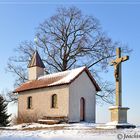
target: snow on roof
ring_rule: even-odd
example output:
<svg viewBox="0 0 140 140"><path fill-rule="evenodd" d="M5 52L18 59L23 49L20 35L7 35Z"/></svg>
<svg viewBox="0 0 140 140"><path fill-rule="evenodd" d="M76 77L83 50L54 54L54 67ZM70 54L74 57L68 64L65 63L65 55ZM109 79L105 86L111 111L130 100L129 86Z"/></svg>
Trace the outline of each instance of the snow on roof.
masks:
<svg viewBox="0 0 140 140"><path fill-rule="evenodd" d="M86 66L74 69L61 72L56 73L43 76L38 78L38 80L45 79L52 79L57 77L61 77L59 80L54 82L48 85L54 85L64 83L68 83L73 79L81 72L87 67L84 67Z"/></svg>
<svg viewBox="0 0 140 140"><path fill-rule="evenodd" d="M91 75L87 68L87 67L83 66L85 67L82 67L70 70L65 71L52 74L50 74L43 76L39 77L37 80L29 81L23 84L14 91L14 93L17 92L25 91L35 89L49 87L53 86L57 86L71 83L74 80L84 71L86 71L87 75L88 75L92 82L95 86L97 91L100 91L100 88L94 79Z"/></svg>

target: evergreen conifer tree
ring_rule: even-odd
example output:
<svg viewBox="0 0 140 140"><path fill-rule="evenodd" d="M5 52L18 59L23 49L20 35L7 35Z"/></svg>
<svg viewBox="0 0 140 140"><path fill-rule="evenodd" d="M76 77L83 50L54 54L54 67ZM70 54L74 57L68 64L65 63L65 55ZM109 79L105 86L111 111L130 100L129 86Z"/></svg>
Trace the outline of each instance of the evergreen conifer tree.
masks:
<svg viewBox="0 0 140 140"><path fill-rule="evenodd" d="M10 115L7 114L7 105L8 105L3 97L0 95L0 126L4 127L7 126L8 126L9 122L9 120L8 120L10 116Z"/></svg>

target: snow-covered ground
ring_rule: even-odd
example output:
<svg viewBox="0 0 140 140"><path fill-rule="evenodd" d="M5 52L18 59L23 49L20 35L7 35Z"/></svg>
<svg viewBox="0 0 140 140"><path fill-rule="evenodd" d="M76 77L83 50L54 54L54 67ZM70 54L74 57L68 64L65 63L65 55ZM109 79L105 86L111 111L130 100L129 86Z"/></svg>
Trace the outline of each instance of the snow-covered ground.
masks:
<svg viewBox="0 0 140 140"><path fill-rule="evenodd" d="M71 124L65 124L51 125L47 125L32 123L34 124L25 124L9 127L8 126L7 130L3 130L3 128L0 129L0 140L120 140L129 139L127 140L134 139L132 140L138 139L136 140L140 139L140 128L138 127L134 129L129 129L109 130L103 130L95 129L95 124L91 123Z"/></svg>

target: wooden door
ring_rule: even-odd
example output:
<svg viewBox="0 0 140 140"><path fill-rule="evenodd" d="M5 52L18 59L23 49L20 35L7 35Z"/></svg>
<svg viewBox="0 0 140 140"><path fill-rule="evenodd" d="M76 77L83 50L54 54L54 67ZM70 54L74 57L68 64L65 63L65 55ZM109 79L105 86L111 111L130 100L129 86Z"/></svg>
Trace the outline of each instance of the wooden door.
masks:
<svg viewBox="0 0 140 140"><path fill-rule="evenodd" d="M83 97L80 99L80 121L84 121L85 117L85 101Z"/></svg>

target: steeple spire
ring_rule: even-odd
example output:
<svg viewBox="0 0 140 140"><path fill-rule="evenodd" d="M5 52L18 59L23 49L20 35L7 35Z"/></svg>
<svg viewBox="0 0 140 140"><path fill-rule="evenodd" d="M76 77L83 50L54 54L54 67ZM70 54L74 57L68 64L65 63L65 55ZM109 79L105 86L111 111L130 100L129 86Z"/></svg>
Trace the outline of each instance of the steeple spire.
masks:
<svg viewBox="0 0 140 140"><path fill-rule="evenodd" d="M29 80L34 80L39 79L37 78L41 76L44 75L44 68L45 68L44 64L41 59L39 53L38 55L38 51L36 50L33 55L31 60L30 61L28 65L28 70L29 74L28 72L29 75L28 76Z"/></svg>
<svg viewBox="0 0 140 140"><path fill-rule="evenodd" d="M30 62L29 61L28 68L35 67L36 67L36 66L41 68L45 68L44 63L43 63L37 50L36 50L33 55Z"/></svg>

